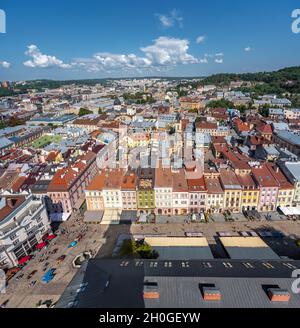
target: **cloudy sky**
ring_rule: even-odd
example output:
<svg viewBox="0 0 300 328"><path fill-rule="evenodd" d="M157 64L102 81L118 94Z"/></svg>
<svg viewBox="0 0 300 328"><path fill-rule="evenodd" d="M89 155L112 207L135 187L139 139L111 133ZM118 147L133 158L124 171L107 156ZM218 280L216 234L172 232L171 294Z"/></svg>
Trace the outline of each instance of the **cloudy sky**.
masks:
<svg viewBox="0 0 300 328"><path fill-rule="evenodd" d="M300 7L300 0L254 0L250 1L230 0L163 0L142 1L138 0L124 0L102 1L95 0L75 1L42 0L43 6L40 0L1 0L0 8L6 12L6 33L0 33L0 80L18 80L44 78L57 79L68 79L139 76L202 76L220 72L241 72L271 70L287 66L300 65L300 34L292 34L293 10Z"/></svg>

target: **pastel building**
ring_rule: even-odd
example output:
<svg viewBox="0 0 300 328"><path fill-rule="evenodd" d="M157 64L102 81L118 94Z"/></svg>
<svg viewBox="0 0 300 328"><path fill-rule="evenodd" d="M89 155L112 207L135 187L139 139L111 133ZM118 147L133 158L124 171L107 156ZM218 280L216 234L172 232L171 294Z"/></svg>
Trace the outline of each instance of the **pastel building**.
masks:
<svg viewBox="0 0 300 328"><path fill-rule="evenodd" d="M257 210L258 208L259 196L259 189L257 185L250 174L241 174L237 175L238 180L242 188L241 199L241 211Z"/></svg>
<svg viewBox="0 0 300 328"><path fill-rule="evenodd" d="M120 170L116 169L114 170L106 170L105 173L105 180L103 188L103 196L104 208L107 209L116 210L120 210L123 208L122 193L121 189L122 179L124 174L124 170Z"/></svg>
<svg viewBox="0 0 300 328"><path fill-rule="evenodd" d="M300 162L280 162L278 163L282 171L287 178L289 182L293 185L294 189L294 195L292 205L295 206L300 206Z"/></svg>
<svg viewBox="0 0 300 328"><path fill-rule="evenodd" d="M207 188L205 183L204 176L200 177L202 178L196 179L188 179L187 181L189 193L189 209L190 213L194 213L195 214L206 211Z"/></svg>
<svg viewBox="0 0 300 328"><path fill-rule="evenodd" d="M140 168L138 171L138 176L137 199L137 208L139 213L142 214L149 214L154 213L155 207L155 195L154 184L155 170L151 168Z"/></svg>
<svg viewBox="0 0 300 328"><path fill-rule="evenodd" d="M212 177L206 178L205 176L205 183L207 190L206 200L207 208L207 212L212 213L219 213L223 212L224 206L224 191L222 187L218 176L213 178Z"/></svg>
<svg viewBox="0 0 300 328"><path fill-rule="evenodd" d="M51 206L50 211L52 220L59 221L65 220L73 211L81 207L85 199L85 190L97 173L96 156L95 152L88 152L87 154L82 156L73 164L65 168L59 169L56 173L48 186L47 195L51 200Z"/></svg>
<svg viewBox="0 0 300 328"><path fill-rule="evenodd" d="M266 165L261 165L260 167L252 168L252 174L256 183L259 186L260 192L258 204L258 212L264 212L275 211L277 206L277 200L279 188L279 184L273 176Z"/></svg>
<svg viewBox="0 0 300 328"><path fill-rule="evenodd" d="M185 215L189 213L189 191L184 169L178 169L177 171L173 171L173 192L172 196L173 210L173 214L176 215Z"/></svg>
<svg viewBox="0 0 300 328"><path fill-rule="evenodd" d="M277 207L289 207L293 206L293 203L295 191L293 184L289 182L283 173L277 165L273 163L268 163L266 164L269 170L279 185L278 195L277 200Z"/></svg>
<svg viewBox="0 0 300 328"><path fill-rule="evenodd" d="M123 210L127 211L132 210L132 211L137 209L137 190L136 192L137 187L137 183L138 181L136 173L133 171L129 171L122 177L121 186L121 192L122 198Z"/></svg>
<svg viewBox="0 0 300 328"><path fill-rule="evenodd" d="M164 168L160 167L155 170L155 182L154 186L155 194L155 200L156 208L155 213L159 215L172 215L172 209L173 205L172 201L173 197L173 176L171 168Z"/></svg>
<svg viewBox="0 0 300 328"><path fill-rule="evenodd" d="M233 213L239 213L240 211L241 200L242 192L242 188L237 178L236 174L232 171L228 169L221 169L220 172L220 179L222 187L224 191L224 209L229 211Z"/></svg>

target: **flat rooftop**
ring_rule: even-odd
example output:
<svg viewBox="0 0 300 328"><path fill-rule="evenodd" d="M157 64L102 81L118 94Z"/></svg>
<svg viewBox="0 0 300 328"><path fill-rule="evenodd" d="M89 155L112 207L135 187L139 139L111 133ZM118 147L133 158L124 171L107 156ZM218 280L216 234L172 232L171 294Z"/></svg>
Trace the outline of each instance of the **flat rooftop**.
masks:
<svg viewBox="0 0 300 328"><path fill-rule="evenodd" d="M198 238L193 238L167 237L146 237L145 242L151 246L155 250L159 253L159 260L194 260L209 259L213 259L213 255L210 248L206 238L202 237Z"/></svg>
<svg viewBox="0 0 300 328"><path fill-rule="evenodd" d="M220 240L227 253L231 259L259 259L263 260L272 259L279 259L279 256L259 237L220 237Z"/></svg>

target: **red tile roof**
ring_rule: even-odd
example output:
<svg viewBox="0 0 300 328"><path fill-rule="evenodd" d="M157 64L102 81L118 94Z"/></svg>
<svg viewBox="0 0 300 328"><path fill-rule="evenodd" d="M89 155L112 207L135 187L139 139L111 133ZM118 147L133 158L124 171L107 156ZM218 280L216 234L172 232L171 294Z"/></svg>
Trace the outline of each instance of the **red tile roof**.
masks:
<svg viewBox="0 0 300 328"><path fill-rule="evenodd" d="M198 179L189 179L187 180L189 192L203 192L207 191L207 188L205 182L204 175L202 178Z"/></svg>
<svg viewBox="0 0 300 328"><path fill-rule="evenodd" d="M279 186L278 182L275 179L272 174L269 170L267 166L264 164L257 168L252 168L251 170L255 180L258 184L261 187L267 188L266 187L274 188Z"/></svg>
<svg viewBox="0 0 300 328"><path fill-rule="evenodd" d="M267 167L277 182L278 182L281 189L294 189L294 186L290 183L277 165L273 163L266 163Z"/></svg>
<svg viewBox="0 0 300 328"><path fill-rule="evenodd" d="M92 152L88 152L88 153L83 156L82 156L72 165L66 168L59 169L54 176L50 183L48 187L48 191L53 191L51 192L60 191L68 191L69 189L79 177L90 163L96 159L96 155Z"/></svg>

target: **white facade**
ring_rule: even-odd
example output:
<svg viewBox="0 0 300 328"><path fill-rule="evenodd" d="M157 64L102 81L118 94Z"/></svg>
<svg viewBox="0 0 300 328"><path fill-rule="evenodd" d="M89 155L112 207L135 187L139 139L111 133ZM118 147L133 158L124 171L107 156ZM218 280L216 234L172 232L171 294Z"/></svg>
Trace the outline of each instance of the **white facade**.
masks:
<svg viewBox="0 0 300 328"><path fill-rule="evenodd" d="M107 189L103 190L103 196L104 208L107 209L123 209L122 194L121 190L116 189L110 190Z"/></svg>
<svg viewBox="0 0 300 328"><path fill-rule="evenodd" d="M136 191L134 190L122 190L121 192L122 196L122 200L123 210L136 210L137 208L137 204Z"/></svg>
<svg viewBox="0 0 300 328"><path fill-rule="evenodd" d="M173 192L172 196L173 208L173 214L176 215L181 215L188 214L189 206L189 193L187 192Z"/></svg>
<svg viewBox="0 0 300 328"><path fill-rule="evenodd" d="M156 210L157 214L164 215L171 215L172 213L173 201L172 192L172 188L156 188L158 187L154 188L155 192L155 200Z"/></svg>
<svg viewBox="0 0 300 328"><path fill-rule="evenodd" d="M223 211L224 205L224 193L208 193L206 196L207 205L207 209L213 213L218 213Z"/></svg>
<svg viewBox="0 0 300 328"><path fill-rule="evenodd" d="M7 206L7 202L23 196L24 200L16 208L12 208L9 214L4 217L0 218L0 268L8 268L15 267L18 263L19 259L30 254L34 250L36 245L42 241L42 237L51 231L50 222L47 214L46 207L43 201L37 199L32 195L6 195L1 198L0 203L0 210Z"/></svg>
<svg viewBox="0 0 300 328"><path fill-rule="evenodd" d="M201 192L190 192L189 195L189 206L191 213L198 213L206 210L206 197L207 193Z"/></svg>

